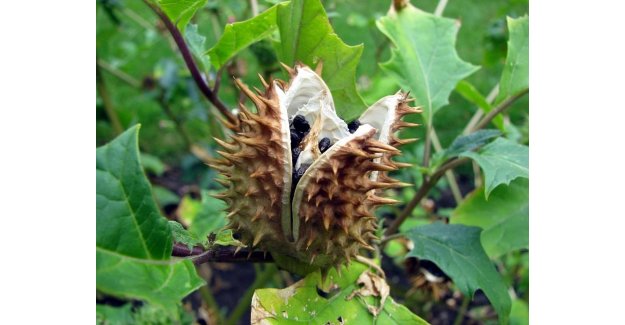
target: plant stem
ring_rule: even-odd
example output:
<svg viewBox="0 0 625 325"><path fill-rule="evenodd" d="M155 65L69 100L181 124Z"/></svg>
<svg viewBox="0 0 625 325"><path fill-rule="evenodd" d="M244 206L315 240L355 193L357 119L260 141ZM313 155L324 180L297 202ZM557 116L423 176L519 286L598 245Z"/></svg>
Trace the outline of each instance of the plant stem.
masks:
<svg viewBox="0 0 625 325"><path fill-rule="evenodd" d="M426 128L425 139L424 148L423 161L422 166L426 168L429 167L431 151L432 133L433 126L432 125L431 121L427 124Z"/></svg>
<svg viewBox="0 0 625 325"><path fill-rule="evenodd" d="M465 295L464 294L463 299L463 300L457 315L454 321L453 325L460 325L462 322L467 311L469 304L471 300L469 296Z"/></svg>
<svg viewBox="0 0 625 325"><path fill-rule="evenodd" d="M448 0L439 0L439 1L435 10L434 13L435 16L441 16L447 4Z"/></svg>
<svg viewBox="0 0 625 325"><path fill-rule="evenodd" d="M266 254L260 251L254 251L250 252L246 250L242 250L235 254L236 251L234 247L230 246L219 246L217 245L205 251L198 252L195 247L192 252L186 248L178 247L182 245L176 244L175 248L172 252L172 256L185 257L191 258L194 264L198 265L209 262L234 263L270 263L274 262L273 257L268 253Z"/></svg>
<svg viewBox="0 0 625 325"><path fill-rule="evenodd" d="M97 59L97 66L102 69L128 84L129 85L135 88L140 88L142 83L133 77L118 69L112 66L108 63L100 59Z"/></svg>
<svg viewBox="0 0 625 325"><path fill-rule="evenodd" d="M259 275L258 273L255 280L253 283L244 294L239 301L237 305L228 318L225 323L227 325L231 325L235 324L240 318L242 314L250 308L250 304L255 290L265 285L274 275L278 271L277 267L273 264L269 264Z"/></svg>
<svg viewBox="0 0 625 325"><path fill-rule="evenodd" d="M209 308L213 310L216 319L214 319L216 324L222 323L221 322L221 314L219 308L219 306L216 301L208 285L208 284L199 288L199 292L202 299L208 307Z"/></svg>
<svg viewBox="0 0 625 325"><path fill-rule="evenodd" d="M160 8L148 0L143 0L159 17L161 19L172 36L182 56L184 61L201 93L217 108L221 114L225 116L228 121L236 125L238 123L236 118L210 88L202 76L182 35L174 24Z"/></svg>
<svg viewBox="0 0 625 325"><path fill-rule="evenodd" d="M496 107L492 110L473 128L473 132L480 129L484 127L489 123L500 113L501 113L507 109L517 100L529 92L529 88L527 88L508 98L502 102Z"/></svg>
<svg viewBox="0 0 625 325"><path fill-rule="evenodd" d="M395 233L397 234L388 235L381 239L380 244L380 245L384 245L388 242L395 239L400 238L406 237L405 236L405 235L401 233Z"/></svg>
<svg viewBox="0 0 625 325"><path fill-rule="evenodd" d="M97 90L100 95L107 116L110 121L114 131L116 135L121 134L123 130L117 114L114 108L106 86L105 81L101 73L100 69L98 65L96 65L96 82Z"/></svg>
<svg viewBox="0 0 625 325"><path fill-rule="evenodd" d="M454 172L450 170L445 173L447 179L455 201L457 205L463 201L463 197L456 179ZM437 153L443 150L442 146L437 135L436 130L432 127L432 143L434 148Z"/></svg>
<svg viewBox="0 0 625 325"><path fill-rule="evenodd" d="M258 3L257 0L250 0L250 5L253 17L257 16L259 13Z"/></svg>
<svg viewBox="0 0 625 325"><path fill-rule="evenodd" d="M472 117L468 124L465 127L462 133L464 135L468 135L475 126L480 120L484 114L484 110L478 106L478 107L475 113ZM499 84L496 84L486 97L486 103L491 104L495 99L498 94L499 90Z"/></svg>
<svg viewBox="0 0 625 325"><path fill-rule="evenodd" d="M440 167L423 183L415 195L389 227L385 233L387 237L397 232L400 226L411 213L412 211L436 184L439 179L443 176L446 171L454 168L468 161L468 158L461 158L459 159L455 158L448 161Z"/></svg>

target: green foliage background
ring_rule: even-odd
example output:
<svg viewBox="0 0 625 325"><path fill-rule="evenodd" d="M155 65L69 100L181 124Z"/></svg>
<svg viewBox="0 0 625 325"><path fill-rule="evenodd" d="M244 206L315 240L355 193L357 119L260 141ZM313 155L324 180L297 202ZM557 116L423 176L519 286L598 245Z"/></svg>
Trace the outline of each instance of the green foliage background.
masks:
<svg viewBox="0 0 625 325"><path fill-rule="evenodd" d="M487 113L510 98L528 91L527 21L528 2L523 0L474 2L449 0L442 18L432 15L439 1L419 0L396 15L388 14L391 1L257 1L259 13L253 21L251 1L161 0L159 4L181 30L199 66L211 86L220 78L219 97L228 107L235 108L241 96L231 80L234 75L249 85L261 87L257 74L287 79L278 63L300 61L314 66L320 57L324 58L324 77L333 92L339 115L349 121L378 99L401 90L410 90L426 113L411 120L425 125L401 135L424 139L427 128L435 128L443 150L433 155L431 165L422 167L424 140L402 147L404 161L416 164L394 176L416 185L394 193L397 200L408 202L423 182L423 172L433 171L448 159L464 156L475 161L481 176L468 163L455 170L465 198L463 202L452 202L448 181L443 177L428 195L439 207L433 212L419 205L399 229L417 244L409 252L392 240L384 252L395 259L395 267L402 267L406 255L431 260L451 277L457 289L469 297L481 288L499 316L469 307L469 315L481 322L527 323L529 294L528 235L528 96L521 96L504 115L498 115L486 129L462 138L466 125L479 109ZM98 208L97 251L97 294L125 300L120 308L99 304L96 312L100 324L193 322L194 317L178 302L205 283L190 261L169 258L173 242L207 247L211 245L238 245L231 233L219 231L224 225L223 203L209 196L221 186L214 181L216 173L201 161L208 156L216 156L214 137L222 138L225 132L215 109L200 93L166 29L146 4L140 1L99 0L97 12L97 57L98 85L96 101L97 191ZM439 304L422 294L410 294L399 286L391 288L392 297L413 312L427 320ZM266 304L277 304L274 288L259 293ZM378 217L399 213L399 208L380 209ZM264 287L284 287L280 281L269 280ZM210 302L210 283L200 295ZM498 96L488 96L497 84L501 83ZM233 310L218 310L220 319ZM218 237L213 243L206 239L211 233ZM430 76L424 80L413 77L420 74ZM428 64L416 64L421 59L430 59ZM346 278L356 278L358 274L348 272ZM510 300L508 289L516 293ZM431 50L441 48L444 55ZM137 308L136 300L146 304Z"/></svg>

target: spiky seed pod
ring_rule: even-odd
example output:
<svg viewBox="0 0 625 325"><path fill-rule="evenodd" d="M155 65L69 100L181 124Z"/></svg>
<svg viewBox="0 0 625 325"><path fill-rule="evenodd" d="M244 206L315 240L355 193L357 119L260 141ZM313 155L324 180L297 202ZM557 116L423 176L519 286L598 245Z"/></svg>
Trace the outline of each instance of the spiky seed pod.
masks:
<svg viewBox="0 0 625 325"><path fill-rule="evenodd" d="M380 196L383 190L408 185L388 177L386 173L406 165L390 160L399 153L398 146L409 141L398 139L394 133L400 129L417 125L400 120L405 115L421 111L408 106L407 94L399 93L383 98L364 112L352 130L336 114L331 92L321 78L321 65L315 71L301 64L294 68L283 66L291 77L288 82L277 80L268 83L260 77L265 90L254 93L237 79L236 84L255 105L258 113L252 113L241 104L238 125L228 124L233 133L229 142L216 139L217 143L224 148L218 152L224 157L210 164L225 177L219 181L228 189L217 196L228 203L229 227L240 233L242 241L247 244L324 270L350 262L362 249L373 249L371 242L375 237L376 219L372 211L378 206L397 202Z"/></svg>

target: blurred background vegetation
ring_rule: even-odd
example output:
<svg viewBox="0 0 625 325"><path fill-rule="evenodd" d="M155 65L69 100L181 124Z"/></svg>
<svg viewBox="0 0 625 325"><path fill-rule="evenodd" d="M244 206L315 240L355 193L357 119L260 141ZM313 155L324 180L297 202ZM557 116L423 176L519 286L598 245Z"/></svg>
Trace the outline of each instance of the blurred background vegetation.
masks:
<svg viewBox="0 0 625 325"><path fill-rule="evenodd" d="M214 107L200 94L167 30L143 1L99 0L97 8L97 49L96 146L104 145L133 124L141 123L140 147L142 152L142 162L154 187L155 196L168 218L179 220L198 212L202 191L218 190L221 186L214 181L216 174L202 162L205 158L215 156L216 147L212 137L223 137L224 131ZM457 39L457 48L460 58L481 68L467 79L483 94L488 95L500 79L507 51L506 16L519 17L528 13L528 0L488 1L466 1L450 0L442 16L456 19L462 24ZM390 58L390 43L376 27L375 21L387 13L391 1L322 0L335 31L347 45L364 44L364 51L357 70L357 86L366 103L371 104L379 98L396 92L401 87L378 66ZM392 296L434 324L451 324L464 300L452 289L426 287L412 277L410 261L382 263L389 274ZM231 81L233 76L242 78L248 85L259 86L258 74L286 79L280 68L270 40L264 40L243 51L220 71L203 71L211 86L220 75L219 98L233 109L242 96ZM197 25L198 33L206 37L206 48L210 48L219 38L226 24L251 18L279 1L209 1L194 17L191 23ZM208 279L211 292L202 291L193 295L210 294L223 313L235 307L238 298L254 280L255 266L203 265L202 275ZM447 147L464 128L478 108L454 91L450 97L450 104L442 108L433 121L443 147ZM447 218L455 203L445 179L442 179L429 197L404 224L408 227L438 218ZM498 267L521 301L528 302L529 265L526 251L510 253L500 259ZM511 123L507 124L508 136L523 144L528 144L528 95L514 104L506 117ZM495 320L484 299L478 296L468 308L477 324ZM461 192L466 195L476 186L471 166L467 164L457 171ZM423 140L401 148L408 161L422 161ZM418 0L411 3L422 10L433 12L439 0ZM397 177L418 184L421 180L417 169L408 169ZM527 306L513 305L512 322L523 322ZM414 194L414 187L397 192L397 199L406 203ZM392 208L379 210L380 216L397 212ZM208 300L195 297L189 299L189 305ZM417 128L413 133L422 140L424 128ZM195 316L196 322L207 322L210 317ZM392 257L394 245L388 245L387 254ZM273 286L284 286L278 278ZM250 322L243 317L241 323Z"/></svg>

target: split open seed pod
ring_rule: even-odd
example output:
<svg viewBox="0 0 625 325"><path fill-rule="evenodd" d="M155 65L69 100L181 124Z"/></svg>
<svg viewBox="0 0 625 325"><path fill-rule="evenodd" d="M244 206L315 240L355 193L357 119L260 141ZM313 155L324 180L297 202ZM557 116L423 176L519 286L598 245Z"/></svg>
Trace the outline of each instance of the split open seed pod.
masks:
<svg viewBox="0 0 625 325"><path fill-rule="evenodd" d="M321 78L320 66L316 71L298 63L294 68L284 66L291 78L288 82L277 80L268 83L260 77L265 89L253 92L239 80L235 82L256 107L256 112L252 112L241 104L238 125L228 125L233 132L228 141L216 140L224 149L219 152L222 157L210 164L224 175L220 182L228 189L217 196L227 202L229 227L240 234L242 243L270 252L277 260L284 258L325 270L348 262L363 249L371 249L377 222L372 210L381 205L394 204L395 200L379 196L383 190L407 185L387 176L387 172L406 166L390 159L400 153L397 146L414 140L399 140L395 134L399 129L417 125L402 121L401 117L421 111L409 106L407 95L401 92L382 98L363 113L359 119L348 124L336 114L331 92Z"/></svg>

